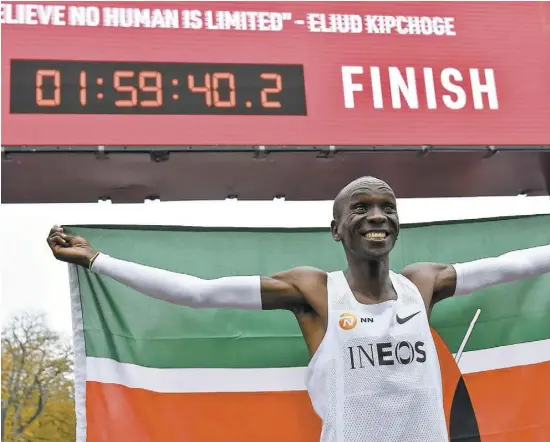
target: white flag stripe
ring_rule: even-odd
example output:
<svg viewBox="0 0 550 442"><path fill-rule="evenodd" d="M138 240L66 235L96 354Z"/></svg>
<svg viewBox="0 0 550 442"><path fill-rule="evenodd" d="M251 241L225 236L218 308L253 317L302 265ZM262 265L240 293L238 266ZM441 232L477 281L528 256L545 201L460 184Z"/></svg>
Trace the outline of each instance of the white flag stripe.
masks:
<svg viewBox="0 0 550 442"><path fill-rule="evenodd" d="M462 373L470 373L514 367L514 366L527 365L550 361L550 339L545 340L536 341L486 349L467 352L463 352L459 365L459 367Z"/></svg>
<svg viewBox="0 0 550 442"><path fill-rule="evenodd" d="M237 369L217 368L153 368L118 362L110 359L103 358L87 357L87 377L88 381L119 384L134 388L140 388L158 392L173 393L240 392L296 391L305 390L304 379L306 367Z"/></svg>
<svg viewBox="0 0 550 442"><path fill-rule="evenodd" d="M118 384L133 388L139 388L162 393L197 393L220 392L255 392L300 391L305 390L306 367L237 369L217 368L153 368L124 363L105 358L86 357L87 380L105 383ZM532 364L550 361L550 339L462 353L460 368L463 374Z"/></svg>

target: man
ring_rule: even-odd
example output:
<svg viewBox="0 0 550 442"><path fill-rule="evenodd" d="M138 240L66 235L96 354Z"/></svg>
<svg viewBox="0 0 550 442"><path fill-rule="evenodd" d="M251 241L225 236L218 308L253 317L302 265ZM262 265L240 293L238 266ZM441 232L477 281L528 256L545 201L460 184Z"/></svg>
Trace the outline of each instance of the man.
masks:
<svg viewBox="0 0 550 442"><path fill-rule="evenodd" d="M463 295L497 284L550 273L550 245L512 252L499 257L452 265L429 263L412 264L398 274L389 270L389 255L399 235L399 223L394 192L386 183L373 177L364 177L352 182L339 193L334 203L331 231L334 239L343 244L348 264L347 270L328 273L311 267L300 267L270 276L240 276L206 280L119 260L96 252L85 239L65 234L61 228L53 227L47 241L57 259L90 268L93 272L110 277L147 295L170 302L195 308L288 309L296 315L311 356L306 383L314 408L323 421L321 442L371 441L376 442L439 442L448 440L442 400L442 389L438 359L428 323L429 313L434 303L453 295Z"/></svg>

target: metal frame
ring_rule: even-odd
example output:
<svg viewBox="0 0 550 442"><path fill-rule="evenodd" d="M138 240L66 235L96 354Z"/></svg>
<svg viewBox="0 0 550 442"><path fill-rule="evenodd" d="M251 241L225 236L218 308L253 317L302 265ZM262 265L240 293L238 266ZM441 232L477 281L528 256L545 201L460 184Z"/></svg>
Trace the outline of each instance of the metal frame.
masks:
<svg viewBox="0 0 550 442"><path fill-rule="evenodd" d="M235 145L230 145L162 146L138 146L134 145L122 146L95 146L91 145L73 146L15 146L2 146L2 153L45 153L68 152L75 153L79 152L108 153L150 153L162 151L167 152L203 152L207 153L252 152L258 155L264 155L270 152L318 152L332 155L338 152L417 152L424 154L431 152L485 152L492 155L499 151L518 152L550 152L550 145L507 146L503 145L443 145L439 146L427 145L396 146L388 145L375 145L365 146L343 145L302 146L298 145L257 145L253 146Z"/></svg>

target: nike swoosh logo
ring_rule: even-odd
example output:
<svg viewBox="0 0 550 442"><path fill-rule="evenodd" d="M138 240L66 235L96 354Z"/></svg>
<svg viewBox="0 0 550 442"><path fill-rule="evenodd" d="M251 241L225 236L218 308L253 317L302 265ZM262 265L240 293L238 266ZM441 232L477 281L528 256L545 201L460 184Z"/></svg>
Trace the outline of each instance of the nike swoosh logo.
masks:
<svg viewBox="0 0 550 442"><path fill-rule="evenodd" d="M415 316L421 312L419 311L403 318L400 318L398 314L396 314L396 319L399 324L403 324L411 319Z"/></svg>

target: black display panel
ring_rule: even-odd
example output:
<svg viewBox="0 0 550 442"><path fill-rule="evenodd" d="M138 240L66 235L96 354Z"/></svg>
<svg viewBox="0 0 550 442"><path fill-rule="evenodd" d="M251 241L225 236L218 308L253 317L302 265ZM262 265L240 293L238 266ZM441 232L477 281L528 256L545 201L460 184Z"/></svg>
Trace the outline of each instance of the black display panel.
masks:
<svg viewBox="0 0 550 442"><path fill-rule="evenodd" d="M163 114L200 115L307 115L306 104L303 65L241 64L187 63L121 62L33 60L11 60L10 112L16 114Z"/></svg>

